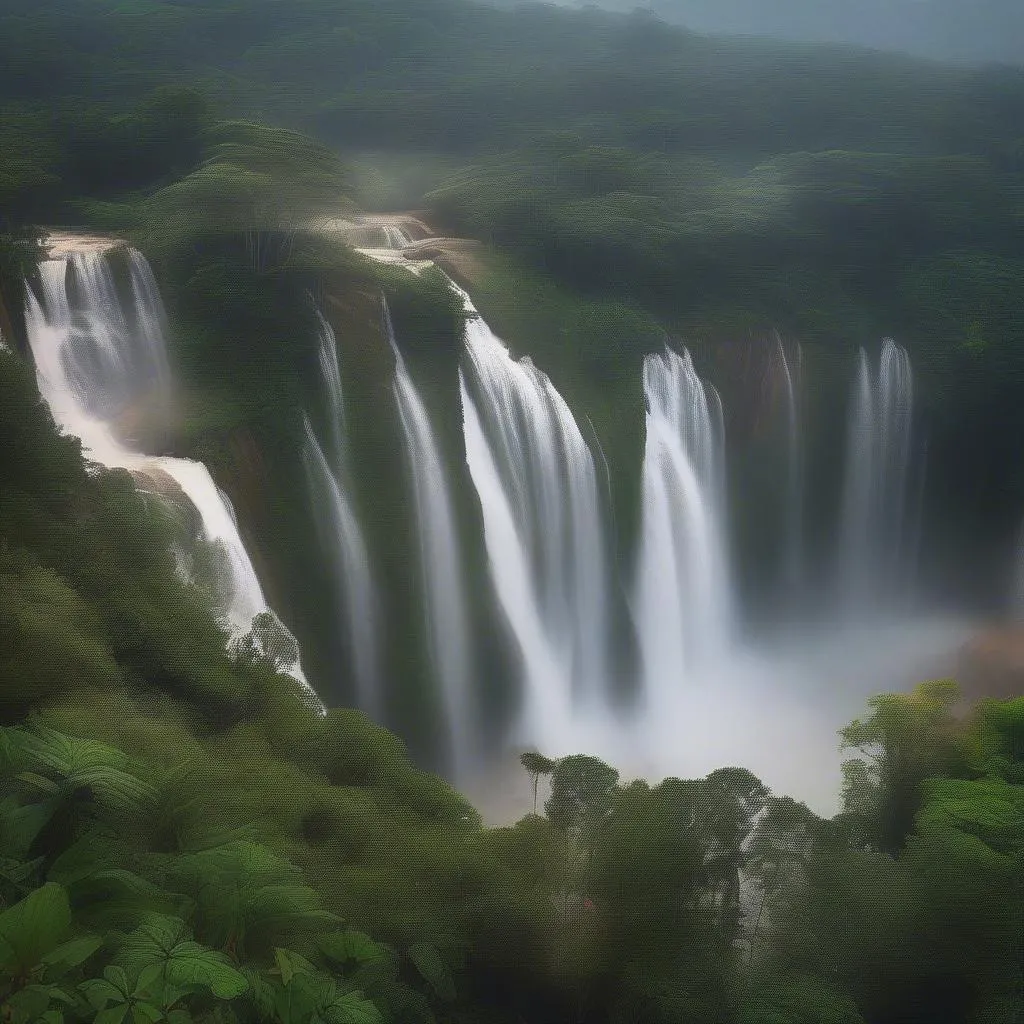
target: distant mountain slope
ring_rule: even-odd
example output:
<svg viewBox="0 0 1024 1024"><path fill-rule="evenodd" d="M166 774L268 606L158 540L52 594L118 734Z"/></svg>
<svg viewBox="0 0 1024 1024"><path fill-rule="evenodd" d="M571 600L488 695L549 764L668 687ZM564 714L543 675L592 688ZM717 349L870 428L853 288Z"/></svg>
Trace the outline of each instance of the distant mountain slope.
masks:
<svg viewBox="0 0 1024 1024"><path fill-rule="evenodd" d="M662 19L700 32L750 35L805 42L828 42L899 51L944 61L1024 63L1024 5L1017 0L794 0L603 0L596 5L609 10L630 11L638 7L649 10ZM516 1L500 0L499 6L516 7ZM569 6L584 7L590 3L573 3Z"/></svg>

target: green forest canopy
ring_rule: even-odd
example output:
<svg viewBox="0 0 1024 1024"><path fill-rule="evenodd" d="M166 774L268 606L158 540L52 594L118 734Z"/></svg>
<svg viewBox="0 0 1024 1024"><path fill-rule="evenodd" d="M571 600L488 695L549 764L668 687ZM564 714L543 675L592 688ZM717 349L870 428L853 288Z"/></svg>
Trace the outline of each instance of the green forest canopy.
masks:
<svg viewBox="0 0 1024 1024"><path fill-rule="evenodd" d="M615 769L585 755L525 763L552 784L544 814L493 830L446 783L415 768L401 742L357 712L339 708L318 719L293 681L245 643L230 653L203 591L177 577L167 519L141 499L126 474L88 471L76 441L59 435L20 356L0 351L0 981L4 1015L13 1021L340 1022L755 1024L1018 1024L1024 999L1020 922L1024 917L1024 702L989 702L960 724L947 684L877 699L842 738L862 755L848 763L844 813L824 822L736 767L696 780L622 783ZM318 206L346 188L342 168L322 146L281 132L306 127L331 146L450 152L461 166L429 199L438 217L488 239L571 296L597 293L670 321L693 301L671 285L691 274L723 305L755 293L754 311L772 319L814 308L828 326L850 305L891 321L927 324L935 365L951 374L982 353L997 355L976 391L1020 367L1021 79L1011 71L961 72L892 58L702 40L649 22L535 7L511 14L451 2L401 3L25 3L0 15L0 209L3 309L17 319L21 278L40 255L34 224L77 218L153 239L197 332L226 298L258 313L268 274L286 297L346 254L315 245L247 251L245 232L257 226L279 244L296 210L267 203L274 174L303 172L303 198ZM264 341L283 382L295 381L292 353L269 330ZM213 197L224 220L179 219ZM272 127L216 122L211 111L265 119ZM447 316L425 285L421 303Z"/></svg>

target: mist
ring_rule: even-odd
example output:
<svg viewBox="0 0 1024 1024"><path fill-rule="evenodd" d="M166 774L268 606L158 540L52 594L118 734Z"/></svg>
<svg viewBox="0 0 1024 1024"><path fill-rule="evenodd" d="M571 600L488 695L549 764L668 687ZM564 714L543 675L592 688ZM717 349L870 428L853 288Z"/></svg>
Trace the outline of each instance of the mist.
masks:
<svg viewBox="0 0 1024 1024"><path fill-rule="evenodd" d="M597 7L614 12L648 11L660 19L700 33L752 36L803 43L834 44L894 51L939 61L976 64L993 62L1019 65L1024 59L1024 7L1015 0L805 0L648 0L638 3L627 0L603 0L599 3L566 2L562 5L580 8ZM518 3L498 0L496 6L515 7Z"/></svg>

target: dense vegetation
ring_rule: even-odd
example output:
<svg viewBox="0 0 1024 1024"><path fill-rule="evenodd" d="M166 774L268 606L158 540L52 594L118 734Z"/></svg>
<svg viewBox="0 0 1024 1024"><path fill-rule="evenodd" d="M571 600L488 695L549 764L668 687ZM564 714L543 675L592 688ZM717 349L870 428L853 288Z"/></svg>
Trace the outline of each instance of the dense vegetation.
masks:
<svg viewBox="0 0 1024 1024"><path fill-rule="evenodd" d="M621 782L615 769L583 755L558 760L524 756L524 768L550 790L541 813L493 830L443 781L416 768L404 744L360 713L334 706L323 718L285 670L294 654L257 623L230 651L201 573L179 577L170 545L185 528L124 475L84 465L76 440L59 435L19 354L0 351L0 1016L13 1022L148 1021L445 1024L1020 1024L1024 1012L1024 700L986 703L959 721L949 684L875 700L842 740L862 754L848 764L844 811L830 822L727 767L700 781ZM641 355L669 332L712 337L776 324L825 350L882 332L902 330L923 369L940 443L956 434L937 493L983 494L964 514L967 524L1015 519L1024 481L1009 464L1024 425L1015 375L1024 369L1019 298L1024 84L1014 71L960 72L893 58L705 41L643 19L537 8L511 13L434 0L6 3L0 16L0 332L21 349L22 281L41 257L37 224L64 221L115 230L144 248L158 269L188 400L177 445L243 496L253 546L295 617L311 675L343 660L305 640L329 612L328 584L292 498L302 490L295 441L304 407L316 418L316 328L308 291L347 329L353 350L379 329L379 293L385 293L427 394L453 374L457 311L438 281L393 275L304 230L304 223L347 211L366 189L327 146L346 149L367 177L389 162L371 149L424 157L415 193L399 182L390 196L429 204L440 225L478 235L499 250L478 297L516 337L528 336L608 437ZM401 470L386 433L369 422L387 378L366 348L364 390L353 398L391 555L384 574L406 573L410 540L392 531ZM397 703L408 719L429 719L410 609L392 609L407 641L389 666ZM276 556L258 537L284 538Z"/></svg>
<svg viewBox="0 0 1024 1024"><path fill-rule="evenodd" d="M414 770L396 739L350 710L317 717L258 637L230 655L199 590L180 581L167 549L166 524L119 473L87 473L73 440L58 436L21 360L0 356L4 447L2 641L0 672L5 722L3 748L1 961L8 1019L353 1021L1011 1021L1019 1019L1024 702L985 705L965 727L951 718L952 688L933 683L911 696L882 698L843 738L869 755L848 766L847 811L829 823L766 791L748 772L728 768L701 781L619 785L616 771L589 757L523 759L534 776L551 776L545 811L508 829L482 830L476 813L441 781Z"/></svg>
<svg viewBox="0 0 1024 1024"><path fill-rule="evenodd" d="M166 183L191 166L203 150L204 102L181 86L198 90L219 112L309 131L351 159L353 199L426 207L440 230L471 234L500 249L507 273L482 311L522 349L537 345L530 323L500 295L543 276L565 313L550 367L574 408L590 416L613 466L637 464L620 422L601 405L611 386L635 380L640 357L665 335L719 341L777 330L804 343L819 378L848 373L855 347L892 333L912 351L932 458L926 501L934 544L963 554L948 578L976 583L979 597L1000 566L1024 505L1017 440L1024 430L1017 389L1024 370L1018 295L1024 282L1022 235L1024 72L1012 67L953 68L890 54L694 35L639 12L628 16L531 4L507 10L455 0L322 1L193 3L68 1L57 5L7 4L0 18L0 206L5 214L96 221L95 203L83 209L81 196L106 198ZM633 506L630 476L621 473L620 518ZM813 456L827 477L830 443Z"/></svg>
<svg viewBox="0 0 1024 1024"><path fill-rule="evenodd" d="M0 355L5 486L0 516L4 539L0 687L3 697L0 822L0 963L4 1012L11 1021L376 1021L777 1022L1018 1021L1022 1002L1021 947L1024 789L1024 701L984 704L966 724L950 716L956 688L942 683L874 701L869 717L848 727L843 741L865 753L847 766L846 811L828 822L768 790L742 769L725 769L702 780L620 784L615 770L592 758L524 756L524 768L550 780L544 810L509 828L483 830L474 811L441 781L414 770L397 740L354 711L334 710L319 718L276 665L289 658L253 637L230 654L200 590L179 580L167 548L166 524L119 473L86 472L74 440L58 436L21 360Z"/></svg>

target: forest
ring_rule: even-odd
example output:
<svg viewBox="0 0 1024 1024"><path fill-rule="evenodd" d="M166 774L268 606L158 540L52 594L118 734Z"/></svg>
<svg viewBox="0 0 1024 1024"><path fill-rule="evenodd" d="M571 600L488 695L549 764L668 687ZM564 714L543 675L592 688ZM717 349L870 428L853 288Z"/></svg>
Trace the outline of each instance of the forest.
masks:
<svg viewBox="0 0 1024 1024"><path fill-rule="evenodd" d="M585 751L561 757L522 753L534 811L513 824L487 828L468 799L434 773L414 611L395 613L409 640L391 654L399 714L383 727L334 691L322 716L292 673L298 650L263 617L232 641L197 537L122 471L99 468L58 425L39 393L26 339L25 282L36 285L47 229L57 225L123 237L152 262L168 307L185 404L165 451L203 460L243 505L251 534L283 538L260 554L315 680L338 652L304 640L330 628L321 561L288 497L302 485L291 442L303 432L298 408L315 408L316 336L308 295L334 300L358 352L385 294L411 365L432 385L454 377L464 313L439 277L393 271L304 226L366 209L416 209L442 232L483 241L487 268L473 293L482 311L590 412L616 467L631 440L612 401L666 337L717 338L778 328L828 357L872 334L899 332L919 366L940 464L928 484L966 550L967 590L999 559L1024 506L1024 461L1013 457L1024 430L1024 134L1024 70L1008 67L957 68L870 51L698 36L644 14L409 0L3 0L0 12L0 1008L10 1023L404 1024L1020 1024L1024 1019L1024 698L963 703L951 679L875 697L835 740L846 753L841 812L826 819L735 765L696 779L633 780ZM383 511L400 507L398 456L364 424L375 446L356 475ZM384 511L373 525L395 580L408 573L410 545ZM382 371L364 343L365 392L356 396L356 426L380 400ZM259 451L276 490L248 479L238 437ZM475 604L485 605L482 551L470 569ZM193 572L183 577L174 552L189 546ZM441 446L457 448L457 425L448 417ZM636 480L615 498L627 518Z"/></svg>

